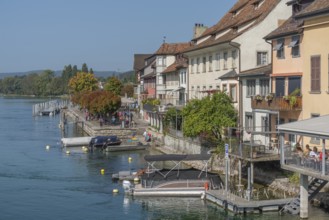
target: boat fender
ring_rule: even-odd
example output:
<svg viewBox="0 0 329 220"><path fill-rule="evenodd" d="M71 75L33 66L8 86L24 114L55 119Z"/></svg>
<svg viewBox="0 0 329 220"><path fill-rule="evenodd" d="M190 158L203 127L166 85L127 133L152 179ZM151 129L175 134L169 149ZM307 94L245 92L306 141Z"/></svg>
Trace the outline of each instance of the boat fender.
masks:
<svg viewBox="0 0 329 220"><path fill-rule="evenodd" d="M105 173L105 169L101 169L100 171L101 175L104 175Z"/></svg>
<svg viewBox="0 0 329 220"><path fill-rule="evenodd" d="M113 189L113 193L115 194L119 192L119 190L117 189Z"/></svg>
<svg viewBox="0 0 329 220"><path fill-rule="evenodd" d="M205 193L206 192L202 192L201 195L201 199L204 200L206 198Z"/></svg>

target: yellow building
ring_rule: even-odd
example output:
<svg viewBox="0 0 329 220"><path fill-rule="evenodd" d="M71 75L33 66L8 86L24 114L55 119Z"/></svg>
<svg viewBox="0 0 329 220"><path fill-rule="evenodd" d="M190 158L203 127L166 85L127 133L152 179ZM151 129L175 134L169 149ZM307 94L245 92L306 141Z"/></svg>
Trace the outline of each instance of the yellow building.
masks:
<svg viewBox="0 0 329 220"><path fill-rule="evenodd" d="M329 37L329 1L325 0L318 0L312 4L296 16L296 19L303 20L303 42L302 46L303 54L303 74L302 85L303 91L302 95L303 99L303 105L302 118L305 119L321 116L329 114ZM321 145L319 138L312 138L306 141L312 145Z"/></svg>

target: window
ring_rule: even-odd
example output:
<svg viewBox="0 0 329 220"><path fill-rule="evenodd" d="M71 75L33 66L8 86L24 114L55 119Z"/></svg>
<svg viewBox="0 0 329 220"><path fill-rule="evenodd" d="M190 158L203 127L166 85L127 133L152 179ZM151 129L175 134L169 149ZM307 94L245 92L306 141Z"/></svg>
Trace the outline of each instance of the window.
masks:
<svg viewBox="0 0 329 220"><path fill-rule="evenodd" d="M320 76L321 72L320 71L320 67L321 57L319 56L312 56L311 59L311 92L320 92Z"/></svg>
<svg viewBox="0 0 329 220"><path fill-rule="evenodd" d="M275 50L277 51L277 57L278 59L282 59L286 58L284 56L284 39L278 39L276 45L274 49Z"/></svg>
<svg viewBox="0 0 329 220"><path fill-rule="evenodd" d="M314 137L312 137L310 143L315 144L320 144L320 138ZM319 117L320 115L321 114L312 113L311 116L311 118Z"/></svg>
<svg viewBox="0 0 329 220"><path fill-rule="evenodd" d="M260 79L260 95L265 96L269 94L269 79Z"/></svg>
<svg viewBox="0 0 329 220"><path fill-rule="evenodd" d="M256 81L254 80L247 80L247 97L254 96L255 94L255 89Z"/></svg>
<svg viewBox="0 0 329 220"><path fill-rule="evenodd" d="M230 84L230 94L229 94L233 102L236 102L237 100L237 88L236 84Z"/></svg>
<svg viewBox="0 0 329 220"><path fill-rule="evenodd" d="M222 86L222 92L225 92L226 94L227 90L227 86L228 85L224 84Z"/></svg>
<svg viewBox="0 0 329 220"><path fill-rule="evenodd" d="M202 71L205 72L206 72L206 57L203 57L202 63L203 61L203 67Z"/></svg>
<svg viewBox="0 0 329 220"><path fill-rule="evenodd" d="M276 87L276 93L275 93L277 97L281 97L285 95L285 78L281 77L282 78L277 77L279 78L276 78L275 82L277 83L275 83Z"/></svg>
<svg viewBox="0 0 329 220"><path fill-rule="evenodd" d="M264 65L266 65L268 63L268 59L267 52L257 52L257 66Z"/></svg>
<svg viewBox="0 0 329 220"><path fill-rule="evenodd" d="M224 62L224 69L227 69L227 61L228 57L226 56L228 56L227 52L224 52L223 56Z"/></svg>
<svg viewBox="0 0 329 220"><path fill-rule="evenodd" d="M220 55L218 52L216 55L216 70L220 70Z"/></svg>
<svg viewBox="0 0 329 220"><path fill-rule="evenodd" d="M158 57L158 66L162 66L163 64L163 58L162 57Z"/></svg>
<svg viewBox="0 0 329 220"><path fill-rule="evenodd" d="M194 58L192 58L191 61L191 73L194 73Z"/></svg>
<svg viewBox="0 0 329 220"><path fill-rule="evenodd" d="M297 144L296 143L297 141L296 137L297 136L293 134L289 134L288 137L288 139L291 145ZM289 123L297 121L298 120L293 119L289 119Z"/></svg>
<svg viewBox="0 0 329 220"><path fill-rule="evenodd" d="M200 66L200 58L197 58L197 62L196 66L197 64L197 68L196 72L199 73L200 73L200 68L199 70Z"/></svg>
<svg viewBox="0 0 329 220"><path fill-rule="evenodd" d="M219 91L220 91L220 85L216 85L216 90Z"/></svg>
<svg viewBox="0 0 329 220"><path fill-rule="evenodd" d="M206 91L206 85L203 85L203 89L201 90Z"/></svg>
<svg viewBox="0 0 329 220"><path fill-rule="evenodd" d="M249 132L253 130L253 117L251 112L246 112L245 115L245 129L248 133L249 130Z"/></svg>
<svg viewBox="0 0 329 220"><path fill-rule="evenodd" d="M301 87L301 77L289 77L288 80L288 94L290 94L296 90L296 89L300 89ZM301 94L297 94L295 95L299 95Z"/></svg>
<svg viewBox="0 0 329 220"><path fill-rule="evenodd" d="M213 68L212 65L213 65L212 62L212 56L209 56L209 72L211 72Z"/></svg>
<svg viewBox="0 0 329 220"><path fill-rule="evenodd" d="M269 131L269 121L267 116L262 116L261 119L261 130L262 132L266 132Z"/></svg>
<svg viewBox="0 0 329 220"><path fill-rule="evenodd" d="M300 55L300 45L299 47L300 36L298 35L294 36L292 36L291 43L290 41L289 47L291 47L291 51L292 57L299 57Z"/></svg>
<svg viewBox="0 0 329 220"><path fill-rule="evenodd" d="M232 68L236 68L236 59L237 55L236 50L233 50L232 53Z"/></svg>

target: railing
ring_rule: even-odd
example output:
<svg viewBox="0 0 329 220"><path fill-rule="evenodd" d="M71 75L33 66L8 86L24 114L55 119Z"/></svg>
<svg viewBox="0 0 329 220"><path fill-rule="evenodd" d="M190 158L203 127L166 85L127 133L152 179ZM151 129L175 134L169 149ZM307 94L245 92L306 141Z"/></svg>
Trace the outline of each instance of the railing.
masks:
<svg viewBox="0 0 329 220"><path fill-rule="evenodd" d="M264 97L258 97L254 96L251 100L251 105L253 109L263 109L270 110L287 111L292 110L297 111L301 111L302 109L302 97L298 96L297 98L296 96L296 102L292 102L288 99L283 98L285 97L273 97L273 99L272 100L268 100Z"/></svg>
<svg viewBox="0 0 329 220"><path fill-rule="evenodd" d="M300 169L306 172L308 172L312 173L329 175L329 162L328 158L324 158L324 161L318 157L312 157L308 155L305 156L291 150L291 146L289 145L285 145L284 148L284 152L285 150L283 161L285 165L288 165L294 168Z"/></svg>
<svg viewBox="0 0 329 220"><path fill-rule="evenodd" d="M230 145L230 154L233 155L246 159L257 159L267 157L277 157L277 159L279 159L279 155L277 149L274 148L269 144L266 145L261 143L255 142L254 143L248 142L244 142L240 144L238 143L234 143Z"/></svg>

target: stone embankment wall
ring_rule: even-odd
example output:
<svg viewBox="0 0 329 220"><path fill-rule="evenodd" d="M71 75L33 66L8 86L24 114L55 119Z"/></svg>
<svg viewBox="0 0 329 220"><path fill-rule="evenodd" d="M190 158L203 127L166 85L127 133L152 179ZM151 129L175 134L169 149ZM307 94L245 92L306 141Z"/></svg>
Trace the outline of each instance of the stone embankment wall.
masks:
<svg viewBox="0 0 329 220"><path fill-rule="evenodd" d="M77 112L73 110L67 110L62 111L61 114L65 114L65 117L67 117L74 122L76 122L78 126L81 126L86 133L91 136L113 135L117 136L121 139L126 139L130 137L135 131L136 133L136 129L131 128L124 128L124 129L118 126L100 126L95 124L98 122L92 121L87 121Z"/></svg>

